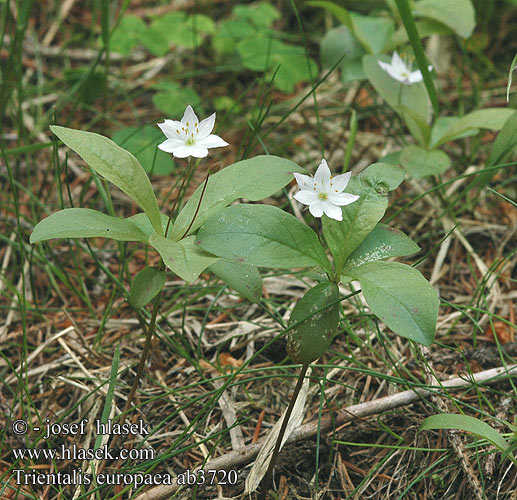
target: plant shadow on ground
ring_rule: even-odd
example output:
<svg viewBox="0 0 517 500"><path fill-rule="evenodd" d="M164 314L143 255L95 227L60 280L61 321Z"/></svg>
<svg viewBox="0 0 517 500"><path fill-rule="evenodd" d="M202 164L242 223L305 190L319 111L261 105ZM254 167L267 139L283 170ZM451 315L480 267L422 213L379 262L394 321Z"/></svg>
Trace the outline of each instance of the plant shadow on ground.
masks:
<svg viewBox="0 0 517 500"><path fill-rule="evenodd" d="M214 17L208 5L199 5L199 29L180 31L170 50L163 50L164 15L188 18L171 5L138 1L120 16L129 35L115 39L118 50L103 58L103 28L115 19L106 0L89 5L68 1L70 11L57 16L60 6L25 1L0 3L6 30L0 56L7 61L1 98L3 159L0 168L1 202L0 361L0 498L87 498L87 487L15 485L14 468L53 473L92 466L84 460L13 459L12 448L94 447L95 435L59 436L45 442L37 431L19 437L8 430L15 419L28 420L31 428L46 422L75 422L118 416L132 384L151 310L142 309L138 317L127 300L130 281L143 266L158 263L158 255L137 245L102 240L55 240L31 247L27 240L37 220L63 207L82 206L128 217L138 209L121 191L108 192L103 181L82 166L76 155L59 153L47 127L51 122L100 132L134 148L151 166L153 186L165 214L177 198L187 163L154 152L161 136L147 126L179 115L187 99L207 113L217 109L219 130L232 147L214 154L188 181L186 199L204 179L208 168L223 167L241 158L268 153L287 157L312 170L323 156L338 170L345 160L351 108L356 112L359 124L350 163L354 174L405 144L408 138L402 122L365 82L342 84L338 72L318 70L318 36L329 19L313 9L299 7L305 30L301 32L291 5L286 2L279 17L266 7L253 23L231 9L238 3L218 4ZM488 189L478 193L462 175L486 163L495 134L488 132L446 145L453 167L437 179L446 191L457 178L457 188L441 205L430 179L406 181L392 194L386 220L396 216L397 227L417 241L422 252L404 262L411 264L424 257L417 268L439 288L441 301L436 340L427 356L406 340L394 335L371 315L359 295L342 305L339 335L313 369L304 422L316 422L345 408L416 387L427 387L426 368L430 366L439 381L515 363L516 210L509 200L516 199L514 164L498 169ZM179 474L265 435L286 408L298 371L287 362L284 338L278 338L296 301L315 282L303 275L270 273L264 278L263 297L257 305L244 300L207 272L191 285L168 273L151 354L128 421L149 423L150 436L128 436L123 447L155 451L144 460L111 460L105 471L133 474L150 471ZM473 499L469 474L477 478L487 498L514 499L517 479L514 471L488 443L462 435L471 472L467 472L445 431L417 432L424 418L438 411L433 398L423 397L413 404L333 426L309 439L286 445L273 476L278 498ZM470 110L480 106L505 107L506 74L515 49L489 30L502 19L507 27L515 25L515 9L489 10L477 1L478 16L484 16L471 40L448 48L452 65L440 78L442 109ZM445 393L449 410L485 418L501 432L516 413L516 389L511 379ZM180 490L176 498L239 497L249 469L239 466L237 484ZM278 51L273 61L251 62L253 36L273 28ZM141 491L118 484L98 493L98 498L137 498ZM459 224L469 245L453 235L445 246L450 229L441 222L445 216ZM294 182L268 203L286 208L296 188ZM255 30L234 39L220 34L248 23ZM296 61L293 70L276 75L287 54ZM219 387L238 370L222 398ZM118 351L120 359L116 375L111 370ZM244 370L242 364L265 347Z"/></svg>

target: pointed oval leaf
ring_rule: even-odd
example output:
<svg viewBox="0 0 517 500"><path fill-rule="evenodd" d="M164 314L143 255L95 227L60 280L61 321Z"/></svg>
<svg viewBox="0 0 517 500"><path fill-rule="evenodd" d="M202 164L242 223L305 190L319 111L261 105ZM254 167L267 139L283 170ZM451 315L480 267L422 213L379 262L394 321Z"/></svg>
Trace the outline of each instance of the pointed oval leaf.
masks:
<svg viewBox="0 0 517 500"><path fill-rule="evenodd" d="M202 250L194 244L194 236L185 238L178 242L171 241L158 234L154 233L149 238L149 243L158 251L166 265L170 269L181 278L188 282L192 282L208 267L217 261L219 257L215 257Z"/></svg>
<svg viewBox="0 0 517 500"><path fill-rule="evenodd" d="M195 243L205 250L216 255L255 266L274 268L313 267L319 265L331 273L332 268L316 235L311 229L293 216L274 206L241 204L231 206L209 219L199 231Z"/></svg>
<svg viewBox="0 0 517 500"><path fill-rule="evenodd" d="M289 160L274 156L268 156L264 155L241 161L227 167L209 177L200 207L195 220L189 232L190 235L207 220L210 216L227 206L232 202L240 198L245 198L251 201L257 201L269 197L293 180L293 172L303 173L307 171ZM181 238L189 226L196 212L203 189L202 184L196 190L176 219L171 237L176 241Z"/></svg>
<svg viewBox="0 0 517 500"><path fill-rule="evenodd" d="M470 416L459 414L440 414L427 417L421 425L420 430L439 429L459 429L463 431L470 432L487 440L502 451L506 450L510 445L503 436L496 430L486 423L476 418Z"/></svg>
<svg viewBox="0 0 517 500"><path fill-rule="evenodd" d="M209 266L209 270L221 279L231 288L252 302L258 302L262 294L262 281L259 273L256 267L239 262L225 259L222 259Z"/></svg>
<svg viewBox="0 0 517 500"><path fill-rule="evenodd" d="M468 113L457 120L450 126L442 132L441 137L435 137L434 142L430 147L436 148L447 142L458 138L464 134L474 129L478 129L501 130L506 122L515 111L513 109L501 108L485 108Z"/></svg>
<svg viewBox="0 0 517 500"><path fill-rule="evenodd" d="M444 172L449 168L451 164L449 156L443 151L439 150L428 150L416 145L409 145L402 150L400 158L400 163L409 174L415 179L419 179L427 176L440 174Z"/></svg>
<svg viewBox="0 0 517 500"><path fill-rule="evenodd" d="M366 263L386 259L390 257L399 257L413 254L419 251L420 247L412 240L401 231L383 224L379 223L375 227L368 235L354 252L350 255L345 264L344 273L350 268L357 267Z"/></svg>
<svg viewBox="0 0 517 500"><path fill-rule="evenodd" d="M502 161L507 154L514 148L517 146L517 112L514 111L505 122L501 131L497 136L492 147L489 158L488 165L494 165Z"/></svg>
<svg viewBox="0 0 517 500"><path fill-rule="evenodd" d="M61 139L61 141L81 156L92 169L122 190L146 212L156 232L161 232L160 214L158 204L149 179L143 168L133 155L108 138L98 134L54 125L50 127L53 133Z"/></svg>
<svg viewBox="0 0 517 500"><path fill-rule="evenodd" d="M288 324L291 328L287 333L287 349L289 356L295 363L308 364L319 358L328 348L336 334L339 318L339 290L336 284L327 281L319 284L309 290L297 303L291 314Z"/></svg>
<svg viewBox="0 0 517 500"><path fill-rule="evenodd" d="M165 283L166 277L165 272L149 266L140 271L135 277L131 285L130 296L130 301L133 306L138 309L149 303L162 289Z"/></svg>
<svg viewBox="0 0 517 500"><path fill-rule="evenodd" d="M54 238L77 238L102 237L122 241L138 241L147 242L147 235L139 229L138 226L129 220L110 216L92 209L82 208L71 208L62 210L53 214L39 222L35 227L30 237L30 242L34 243Z"/></svg>
<svg viewBox="0 0 517 500"><path fill-rule="evenodd" d="M474 30L476 22L475 19L475 10L470 0L421 0L415 2L413 12L415 16L433 19L442 23L446 26L453 30L460 36L464 38L469 38Z"/></svg>
<svg viewBox="0 0 517 500"><path fill-rule="evenodd" d="M427 346L432 344L434 337L439 304L437 293L419 271L410 266L395 262L383 262L379 261L366 264L347 271L347 275L360 282L362 291L366 301L374 314L378 317L395 333Z"/></svg>

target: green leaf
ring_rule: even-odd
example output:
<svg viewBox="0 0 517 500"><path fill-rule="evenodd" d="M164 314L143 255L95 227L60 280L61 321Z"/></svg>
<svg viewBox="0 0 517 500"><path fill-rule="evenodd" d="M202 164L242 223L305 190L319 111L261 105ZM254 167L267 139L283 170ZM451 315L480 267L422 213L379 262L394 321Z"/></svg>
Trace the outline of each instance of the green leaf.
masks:
<svg viewBox="0 0 517 500"><path fill-rule="evenodd" d="M388 18L368 16L359 15L354 13L350 15L352 21L354 34L368 53L376 55L382 53L386 46L389 42L395 30L393 22Z"/></svg>
<svg viewBox="0 0 517 500"><path fill-rule="evenodd" d="M470 0L421 0L415 2L413 12L416 17L425 17L433 19L442 23L451 29L460 36L464 38L470 38L475 27L475 10Z"/></svg>
<svg viewBox="0 0 517 500"><path fill-rule="evenodd" d="M203 224L209 217L239 198L245 198L251 201L257 201L269 197L294 179L293 172L306 172L306 170L289 160L274 156L258 156L253 158L237 162L210 176L208 181L198 213L189 233L190 234ZM172 238L176 240L181 238L189 226L196 212L204 185L200 185L196 190L178 216L174 224Z"/></svg>
<svg viewBox="0 0 517 500"><path fill-rule="evenodd" d="M216 32L212 38L212 44L217 53L221 55L225 55L234 52L238 41L248 36L256 36L258 31L256 27L247 20L241 19L226 19L220 23Z"/></svg>
<svg viewBox="0 0 517 500"><path fill-rule="evenodd" d="M388 204L386 195L389 191L395 189L402 181L404 177L403 170L395 166L387 164L373 164L356 177L352 177L346 191L360 196L360 199L342 208L343 220L337 221L324 216L322 220L324 236L334 258L336 271L339 275L345 261L375 227L384 214Z"/></svg>
<svg viewBox="0 0 517 500"><path fill-rule="evenodd" d="M112 136L113 141L134 155L143 167L146 172L161 175L166 175L171 173L174 169L174 164L171 155L164 152L158 149L157 145L165 140L165 137L159 128L155 125L148 125L143 127L129 127L115 132Z"/></svg>
<svg viewBox="0 0 517 500"><path fill-rule="evenodd" d="M148 217L145 213L138 213L126 219L136 225L145 235L147 241L151 234L155 232L153 227ZM165 213L160 213L162 222L162 230L161 234L165 234L165 230L168 222L169 217ZM170 235L170 229L169 232Z"/></svg>
<svg viewBox="0 0 517 500"><path fill-rule="evenodd" d="M401 107L406 108L422 119L426 123L429 121L431 109L429 99L425 87L422 82L409 85L404 85L393 78L386 72L382 69L378 63L378 59L388 63L392 61L385 56L375 57L371 55L367 55L363 57L363 67L368 79L375 89L388 104L399 113Z"/></svg>
<svg viewBox="0 0 517 500"><path fill-rule="evenodd" d="M187 237L178 242L171 241L158 234L154 233L149 237L149 242L159 253L167 267L184 280L188 282L194 281L206 268L215 263L219 259L202 250L194 244L194 236Z"/></svg>
<svg viewBox="0 0 517 500"><path fill-rule="evenodd" d="M199 231L195 242L203 249L216 255L255 266L273 268L311 267L319 265L330 272L332 268L316 235L310 228L291 215L274 206L241 204L231 206L209 219Z"/></svg>
<svg viewBox="0 0 517 500"><path fill-rule="evenodd" d="M131 51L139 42L138 33L144 33L147 29L146 24L139 17L131 15L124 15L115 31L111 36L109 41L110 45L110 50L117 52L123 55L129 55Z"/></svg>
<svg viewBox="0 0 517 500"><path fill-rule="evenodd" d="M437 118L434 122L431 133L430 140L430 144L435 144L439 141L441 137L445 135L446 131L461 118L456 116L443 116ZM456 139L468 137L476 135L480 132L478 128L473 128L466 131L460 135L456 136Z"/></svg>
<svg viewBox="0 0 517 500"><path fill-rule="evenodd" d="M160 57L165 55L169 50L169 41L167 37L163 32L156 30L150 25L145 31L139 32L136 35L137 38L142 45L150 52L154 55Z"/></svg>
<svg viewBox="0 0 517 500"><path fill-rule="evenodd" d="M440 414L427 417L421 425L420 430L441 429L458 429L463 431L470 432L485 439L502 451L506 450L510 445L502 435L488 424L476 418L470 416L459 414Z"/></svg>
<svg viewBox="0 0 517 500"><path fill-rule="evenodd" d="M35 227L30 237L30 242L34 243L54 238L77 238L102 237L122 241L136 241L147 242L147 236L138 227L138 226L129 220L110 216L92 209L82 208L70 208L59 211L53 214L39 222Z"/></svg>
<svg viewBox="0 0 517 500"><path fill-rule="evenodd" d="M262 294L262 281L259 273L256 267L239 262L225 259L221 259L209 267L210 272L211 271L222 280L231 288L252 302L258 302Z"/></svg>
<svg viewBox="0 0 517 500"><path fill-rule="evenodd" d="M506 122L515 111L513 109L501 108L485 108L468 113L456 121L444 131L440 137L435 138L435 141L431 144L431 148L436 148L447 142L458 138L463 134L473 129L480 129L501 130Z"/></svg>
<svg viewBox="0 0 517 500"><path fill-rule="evenodd" d="M194 89L190 87L182 87L175 82L161 82L153 87L159 90L152 98L153 105L159 110L163 112L166 117L179 117L183 115L185 108L185 103L189 103L194 108L198 114L202 114L202 109L200 105L201 101L200 97ZM156 128L160 133L163 140L166 138L157 126Z"/></svg>
<svg viewBox="0 0 517 500"><path fill-rule="evenodd" d="M210 18L205 15L199 14L192 15L187 18L184 12L180 11L168 13L157 18L152 21L150 29L153 37L156 37L157 43L151 47L154 49L158 48L162 40L166 40L165 46L166 50L170 44L191 49L199 46L206 35L215 32L215 27L214 23Z"/></svg>
<svg viewBox="0 0 517 500"><path fill-rule="evenodd" d="M366 53L351 32L346 26L342 25L327 32L323 38L320 45L320 55L322 66L327 69L331 68L345 55L339 67L341 71L342 81L351 81L365 78L364 72L362 66L362 56Z"/></svg>
<svg viewBox="0 0 517 500"><path fill-rule="evenodd" d="M500 464L507 458L514 462L515 465L517 465L517 460L515 457L514 459L514 454L517 450L517 439L516 441L515 439L510 441L508 448L502 453L501 457Z"/></svg>
<svg viewBox="0 0 517 500"><path fill-rule="evenodd" d="M255 24L256 25L262 27L270 27L274 21L280 19L281 15L277 8L268 2L261 2L248 5L241 5L239 4L234 7L233 12L238 18L244 19Z"/></svg>
<svg viewBox="0 0 517 500"><path fill-rule="evenodd" d="M487 164L487 166L494 166L499 163L503 163L507 157L517 146L517 112L514 112L508 119L494 141ZM471 182L470 187L480 190L488 184L496 173L496 170L490 170L481 173Z"/></svg>
<svg viewBox="0 0 517 500"><path fill-rule="evenodd" d="M309 290L297 303L291 314L288 324L291 328L287 333L287 349L289 356L294 363L308 364L318 359L328 348L337 332L339 317L339 290L336 284L327 281L319 284Z"/></svg>
<svg viewBox="0 0 517 500"><path fill-rule="evenodd" d="M140 271L135 277L131 285L130 296L130 301L133 306L138 309L149 303L162 289L165 283L166 278L166 274L164 271L148 266Z"/></svg>
<svg viewBox="0 0 517 500"><path fill-rule="evenodd" d="M425 278L415 268L396 262L386 262L376 261L346 271L347 275L360 282L362 291L366 301L374 314L384 322L391 330L397 334L428 346L433 342L439 305L439 300L436 292Z"/></svg>
<svg viewBox="0 0 517 500"><path fill-rule="evenodd" d="M411 134L422 146L427 147L430 141L431 129L424 118L419 111L402 106L398 106L396 110L400 115L406 124Z"/></svg>
<svg viewBox="0 0 517 500"><path fill-rule="evenodd" d="M379 223L375 227L366 237L355 251L349 257L345 263L344 272L345 274L349 268L357 267L366 263L386 259L392 257L397 257L410 255L419 251L420 247L412 240L399 230Z"/></svg>
<svg viewBox="0 0 517 500"><path fill-rule="evenodd" d="M488 165L492 166L503 161L506 155L510 153L517 145L517 112L513 112L505 122L503 127L495 140L491 150L488 162Z"/></svg>
<svg viewBox="0 0 517 500"><path fill-rule="evenodd" d="M362 58L357 58L359 59L346 60L340 65L341 75L341 82L345 84L350 82L357 81L366 80L366 74L365 74L362 62Z"/></svg>
<svg viewBox="0 0 517 500"><path fill-rule="evenodd" d="M320 7L325 9L332 14L344 25L350 30L360 43L366 52L373 54L380 54L389 42L394 32L394 24L390 19L386 18L370 16L365 16L355 13L351 13L346 9L330 1L311 1L306 4L315 7Z"/></svg>
<svg viewBox="0 0 517 500"><path fill-rule="evenodd" d="M444 172L450 167L451 163L447 154L440 150L427 150L416 145L411 145L404 148L401 153L400 162L406 171L415 179L419 179L427 176L440 174Z"/></svg>
<svg viewBox="0 0 517 500"><path fill-rule="evenodd" d="M389 191L393 191L401 184L404 179L404 173L402 169L392 165L378 162L373 164L368 167L357 176L362 185L366 187L368 190L372 189L381 195L387 195Z"/></svg>
<svg viewBox="0 0 517 500"><path fill-rule="evenodd" d="M79 154L88 165L98 173L114 184L138 204L146 213L156 231L161 231L160 214L157 201L153 191L149 178L136 158L130 153L106 137L99 134L50 125L52 132L60 138L62 142Z"/></svg>
<svg viewBox="0 0 517 500"><path fill-rule="evenodd" d="M294 89L294 85L299 82L309 80L311 75L316 76L318 69L317 65L314 60L308 58L303 47L290 45L269 36L253 36L241 40L237 45L237 50L245 67L254 71L264 71L269 70L270 74L275 76L273 83L277 88L285 92L290 92Z"/></svg>
<svg viewBox="0 0 517 500"><path fill-rule="evenodd" d="M336 17L340 22L346 26L353 32L354 28L350 13L349 14L348 10L330 1L310 1L305 4L313 7L320 7L325 9Z"/></svg>

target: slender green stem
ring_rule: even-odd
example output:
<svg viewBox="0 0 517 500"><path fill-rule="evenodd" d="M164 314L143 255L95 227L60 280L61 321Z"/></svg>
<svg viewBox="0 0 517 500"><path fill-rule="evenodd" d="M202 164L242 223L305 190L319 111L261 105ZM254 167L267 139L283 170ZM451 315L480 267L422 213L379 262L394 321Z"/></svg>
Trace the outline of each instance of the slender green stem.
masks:
<svg viewBox="0 0 517 500"><path fill-rule="evenodd" d="M160 291L153 301L153 308L151 318L147 330L145 344L138 366L137 370L130 392L123 410L122 411L119 424L122 426L132 405L135 394L144 370L147 359L150 351L152 338L155 328L157 316L160 304L161 303L162 291ZM118 440L119 435L114 435L109 447L114 448ZM96 473L99 474L104 470L106 463L105 459L100 465Z"/></svg>
<svg viewBox="0 0 517 500"><path fill-rule="evenodd" d="M267 471L260 484L258 490L259 493L258 500L266 500L266 496L271 482L273 470L278 456L285 431L301 388L309 365L305 363L302 367L296 386L281 426L280 430Z"/></svg>
<svg viewBox="0 0 517 500"><path fill-rule="evenodd" d="M187 235L191 228L198 214L203 198L209 178L210 174L210 172L208 172L205 179L200 197L196 210L192 219L187 229L184 233L181 238L182 239Z"/></svg>
<svg viewBox="0 0 517 500"><path fill-rule="evenodd" d="M166 227L165 234L166 239L169 230L172 219L175 214L176 205L177 206L183 192L184 187L186 182L190 177L194 169L198 162L191 164L187 173L184 177L177 196L172 207Z"/></svg>

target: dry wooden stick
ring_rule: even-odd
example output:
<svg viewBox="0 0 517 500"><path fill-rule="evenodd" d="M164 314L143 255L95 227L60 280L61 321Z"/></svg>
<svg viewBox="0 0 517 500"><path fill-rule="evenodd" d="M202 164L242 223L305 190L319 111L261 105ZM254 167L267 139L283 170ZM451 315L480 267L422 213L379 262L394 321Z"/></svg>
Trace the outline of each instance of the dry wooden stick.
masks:
<svg viewBox="0 0 517 500"><path fill-rule="evenodd" d="M333 425L338 426L357 418L362 418L414 403L425 397L438 394L442 387L449 389L459 389L467 387L473 384L491 383L509 376L517 376L517 364L506 367L499 367L474 374L472 379L458 377L444 381L434 390L417 388L363 403L351 406L338 412L333 421L330 415L326 415L319 421L312 421L296 429L288 439L287 444L310 438L316 435L318 431L326 432L332 429ZM234 470L242 467L254 460L263 445L260 441L219 457L209 462L204 466L203 470ZM170 485L161 485L139 495L135 500L166 500L180 487L175 481Z"/></svg>

